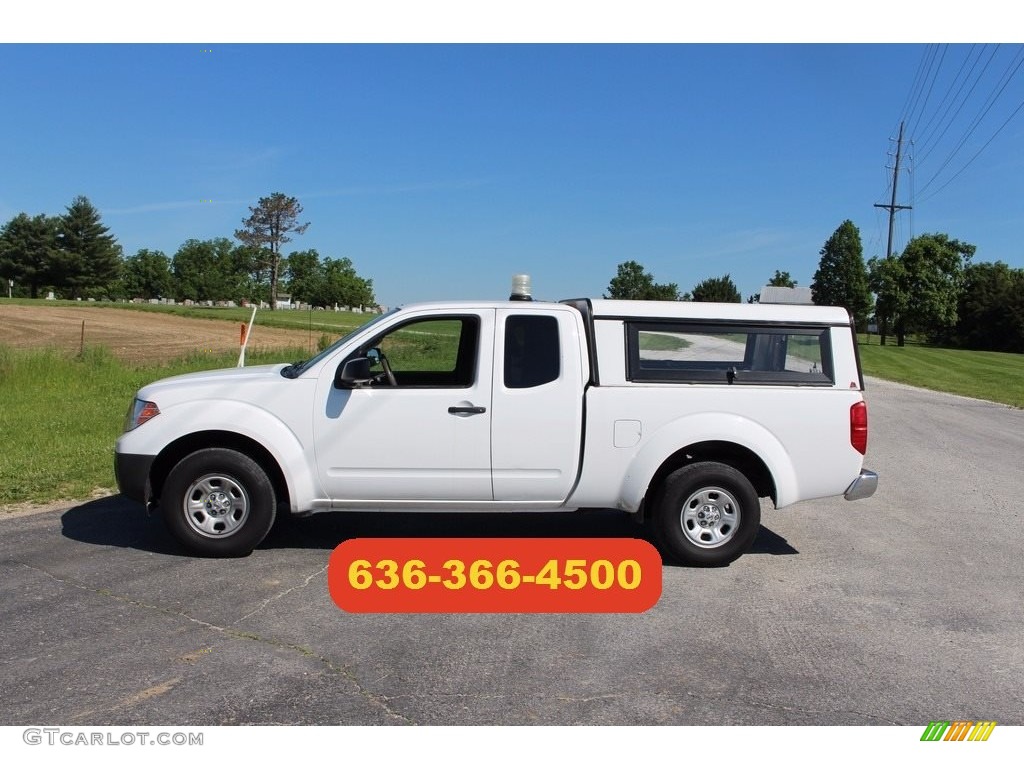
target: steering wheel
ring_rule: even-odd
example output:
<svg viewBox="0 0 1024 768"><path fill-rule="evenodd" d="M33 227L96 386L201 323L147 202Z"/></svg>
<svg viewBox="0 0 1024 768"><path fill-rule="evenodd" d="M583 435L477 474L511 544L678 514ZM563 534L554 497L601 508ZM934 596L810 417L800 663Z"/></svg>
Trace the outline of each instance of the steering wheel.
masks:
<svg viewBox="0 0 1024 768"><path fill-rule="evenodd" d="M383 372L390 386L397 386L397 382L392 370L389 361L382 351L379 355L379 360L383 369Z"/></svg>

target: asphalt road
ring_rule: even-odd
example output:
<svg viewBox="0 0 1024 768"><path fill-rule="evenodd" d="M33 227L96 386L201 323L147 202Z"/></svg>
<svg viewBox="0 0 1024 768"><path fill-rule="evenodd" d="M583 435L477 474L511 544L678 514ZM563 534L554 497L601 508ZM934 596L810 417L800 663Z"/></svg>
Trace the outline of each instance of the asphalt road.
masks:
<svg viewBox="0 0 1024 768"><path fill-rule="evenodd" d="M993 719L1002 724L1024 724L1024 520L1024 411L871 380L869 467L881 473L880 491L868 501L809 501L779 512L766 506L755 550L725 569L663 568L663 596L652 610L636 615L355 615L341 612L329 598L325 574L328 557L339 541L359 536L636 536L639 530L616 514L499 517L326 515L280 527L250 558L205 561L186 556L140 508L115 496L62 510L0 520L0 725L433 724L580 724L793 725L924 724L937 719Z"/></svg>

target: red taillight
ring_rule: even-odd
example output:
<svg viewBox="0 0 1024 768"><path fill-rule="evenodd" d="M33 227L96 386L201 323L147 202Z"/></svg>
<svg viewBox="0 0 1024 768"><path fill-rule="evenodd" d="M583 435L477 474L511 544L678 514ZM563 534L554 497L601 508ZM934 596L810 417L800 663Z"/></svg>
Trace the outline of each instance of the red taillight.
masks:
<svg viewBox="0 0 1024 768"><path fill-rule="evenodd" d="M865 402L861 401L851 406L850 413L850 437L851 445L862 455L866 453L868 432L868 428L867 407Z"/></svg>

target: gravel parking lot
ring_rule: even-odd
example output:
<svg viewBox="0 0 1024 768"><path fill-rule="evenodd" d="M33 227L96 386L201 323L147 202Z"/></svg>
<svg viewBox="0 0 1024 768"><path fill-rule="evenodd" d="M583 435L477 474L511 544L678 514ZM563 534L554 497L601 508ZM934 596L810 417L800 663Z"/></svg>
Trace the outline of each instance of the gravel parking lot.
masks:
<svg viewBox="0 0 1024 768"><path fill-rule="evenodd" d="M872 380L868 392L871 428L867 466L881 473L879 493L867 501L808 501L779 512L766 506L754 551L723 569L663 568L663 596L653 609L637 615L351 615L338 610L328 595L325 572L329 554L340 541L359 536L636 536L640 530L616 513L514 516L330 514L282 526L248 559L217 561L187 557L140 507L116 497L0 521L0 640L0 724L132 725L137 724L443 724L924 725L934 719L988 719L1024 725L1024 634L1021 499L1024 495L1024 411Z"/></svg>

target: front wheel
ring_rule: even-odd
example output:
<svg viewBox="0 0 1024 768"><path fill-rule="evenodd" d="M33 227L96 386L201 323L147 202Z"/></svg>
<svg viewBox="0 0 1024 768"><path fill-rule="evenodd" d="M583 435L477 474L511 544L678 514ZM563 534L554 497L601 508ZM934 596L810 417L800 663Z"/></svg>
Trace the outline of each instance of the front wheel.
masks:
<svg viewBox="0 0 1024 768"><path fill-rule="evenodd" d="M731 466L715 462L700 462L683 467L669 475L665 480L655 506L653 522L656 535L666 555L687 565L719 566L728 564L750 549L760 527L760 505L756 492L746 476Z"/></svg>
<svg viewBox="0 0 1024 768"><path fill-rule="evenodd" d="M263 468L249 456L233 450L209 447L184 457L170 472L164 484L160 504L165 523L174 537L190 550L201 555L227 557L248 555L264 539L275 521L276 501L273 486Z"/></svg>

